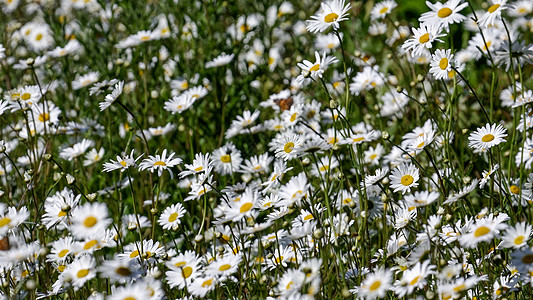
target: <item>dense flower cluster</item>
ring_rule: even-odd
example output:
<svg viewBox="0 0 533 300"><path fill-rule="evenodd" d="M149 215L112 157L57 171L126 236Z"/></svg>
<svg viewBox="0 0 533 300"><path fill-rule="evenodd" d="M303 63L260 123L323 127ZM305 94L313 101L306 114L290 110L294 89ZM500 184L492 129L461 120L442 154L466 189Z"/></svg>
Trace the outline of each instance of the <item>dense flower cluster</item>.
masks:
<svg viewBox="0 0 533 300"><path fill-rule="evenodd" d="M231 1L175 1L147 4L142 1L10 0L1 2L0 88L0 297L5 299L68 298L141 300L213 298L222 299L290 299L387 298L468 299L531 298L533 283L533 173L533 81L533 3L527 0L421 2L419 20L405 19L414 12L393 0L377 2L336 0L312 1Z"/></svg>

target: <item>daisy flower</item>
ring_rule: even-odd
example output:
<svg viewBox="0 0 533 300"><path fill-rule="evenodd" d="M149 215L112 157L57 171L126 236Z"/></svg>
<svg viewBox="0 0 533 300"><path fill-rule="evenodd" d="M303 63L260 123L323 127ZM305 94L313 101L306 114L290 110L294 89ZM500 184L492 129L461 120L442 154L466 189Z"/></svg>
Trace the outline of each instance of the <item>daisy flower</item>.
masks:
<svg viewBox="0 0 533 300"><path fill-rule="evenodd" d="M508 228L502 237L502 246L508 248L513 248L518 249L522 247L527 245L532 233L532 226L525 222L521 222L523 223L518 223L513 227Z"/></svg>
<svg viewBox="0 0 533 300"><path fill-rule="evenodd" d="M71 229L74 236L80 238L88 238L95 234L103 232L111 224L112 220L108 218L108 212L106 204L97 202L93 203L87 203L82 206L76 207L72 212L71 223L72 221Z"/></svg>
<svg viewBox="0 0 533 300"><path fill-rule="evenodd" d="M151 240L143 240L141 246L141 242L137 242L124 246L124 253L117 255L119 257L131 260L137 260L141 256L144 260L148 260L151 262L155 262L155 257L159 256L164 252L164 248L158 243L160 242L155 242Z"/></svg>
<svg viewBox="0 0 533 300"><path fill-rule="evenodd" d="M413 33L414 37L404 42L402 48L407 51L412 51L412 56L418 56L422 54L425 48L431 49L433 45L432 43L435 41L444 42L438 38L446 35L441 33L442 27L437 24L433 23L434 24L422 24L419 29L412 28Z"/></svg>
<svg viewBox="0 0 533 300"><path fill-rule="evenodd" d="M454 54L451 54L451 49L442 50L438 48L432 56L432 59L430 63L430 72L437 80L442 79L449 79L449 72L452 71L452 66L451 61L452 63Z"/></svg>
<svg viewBox="0 0 533 300"><path fill-rule="evenodd" d="M273 157L270 157L268 153L264 153L264 154L252 156L250 159L246 160L241 168L242 172L245 173L266 173L270 171L270 165L274 159Z"/></svg>
<svg viewBox="0 0 533 300"><path fill-rule="evenodd" d="M377 88L381 86L385 83L383 79L385 75L381 73L378 66L370 67L372 66L365 66L361 72L358 72L354 78L352 78L353 83L350 83L349 87L351 94L355 95L359 95L360 92L364 90L371 90Z"/></svg>
<svg viewBox="0 0 533 300"><path fill-rule="evenodd" d="M427 283L426 278L430 275L435 273L434 269L437 267L433 265L430 265L430 261L428 260L422 263L418 262L414 267L403 272L401 280L395 282L394 290L399 297L403 297L412 293L416 289L421 289L425 287Z"/></svg>
<svg viewBox="0 0 533 300"><path fill-rule="evenodd" d="M219 277L226 277L231 275L237 271L240 263L242 259L240 255L235 255L229 254L231 255L224 255L224 257L217 259L210 264L206 269L206 274L207 274Z"/></svg>
<svg viewBox="0 0 533 300"><path fill-rule="evenodd" d="M100 111L102 111L109 107L122 93L124 84L124 81L120 81L115 85L113 90L110 94L106 95L104 102L100 102L99 105Z"/></svg>
<svg viewBox="0 0 533 300"><path fill-rule="evenodd" d="M203 86L197 86L190 88L183 93L186 95L188 95L192 97L193 99L198 100L204 97L208 94L208 89Z"/></svg>
<svg viewBox="0 0 533 300"><path fill-rule="evenodd" d="M61 238L55 241L51 245L51 250L47 257L47 262L56 262L60 263L65 261L72 253L74 244L72 236L66 236L68 237Z"/></svg>
<svg viewBox="0 0 533 300"><path fill-rule="evenodd" d="M75 195L69 188L65 188L61 191L57 191L54 195L46 198L44 207L46 212L42 217L42 223L45 224L47 229L49 229L54 226L58 225L58 229L64 229L69 222L68 211L74 209L78 205L81 195Z"/></svg>
<svg viewBox="0 0 533 300"><path fill-rule="evenodd" d="M94 143L92 140L84 139L81 142L77 143L70 147L64 148L60 153L60 157L69 161L72 161L73 159L83 155L87 150L90 147L94 145Z"/></svg>
<svg viewBox="0 0 533 300"><path fill-rule="evenodd" d="M133 149L130 154L131 155L126 155L123 157L118 156L116 157L116 161L111 160L111 162L109 163L104 163L103 166L103 171L106 172L110 172L116 170L121 170L121 172L125 171L128 167L135 166L136 161L140 159L143 155L141 155L135 159L133 154L135 150Z"/></svg>
<svg viewBox="0 0 533 300"><path fill-rule="evenodd" d="M512 260L512 265L515 266L520 273L528 274L529 272L533 271L533 248L523 248L525 249L515 251L511 254Z"/></svg>
<svg viewBox="0 0 533 300"><path fill-rule="evenodd" d="M329 53L333 50L339 48L340 44L339 40L335 34L331 33L330 34L324 35L317 35L315 42L315 47L319 50L324 51ZM342 38L342 32L341 34L341 40Z"/></svg>
<svg viewBox="0 0 533 300"><path fill-rule="evenodd" d="M238 171L242 162L241 152L236 148L234 144L229 141L227 144L213 151L212 156L212 160L216 171L222 175L231 174Z"/></svg>
<svg viewBox="0 0 533 300"><path fill-rule="evenodd" d="M488 8L487 12L480 17L478 21L478 25L481 27L488 27L494 25L497 21L501 20L501 15L502 11L514 7L513 5L507 4L507 0L493 0L492 5Z"/></svg>
<svg viewBox="0 0 533 300"><path fill-rule="evenodd" d="M467 248L474 248L481 242L488 242L498 235L501 230L505 229L508 225L502 224L503 218L498 217L494 217L491 215L487 216L487 217L477 220L475 224L470 227L469 231L460 237L459 241L461 245Z"/></svg>
<svg viewBox="0 0 533 300"><path fill-rule="evenodd" d="M405 163L400 165L392 171L392 174L388 177L391 181L391 188L394 188L394 192L401 191L403 195L413 187L418 187L419 171L414 165Z"/></svg>
<svg viewBox="0 0 533 300"><path fill-rule="evenodd" d="M348 10L352 7L349 3L345 5L345 0L331 0L326 2L322 2L320 11L315 15L311 16L311 20L307 20L307 24L306 29L314 33L326 31L331 25L336 31L339 27L339 22L347 20Z"/></svg>
<svg viewBox="0 0 533 300"><path fill-rule="evenodd" d="M233 59L235 55L233 54L228 55L224 53L222 53L222 54L210 61L205 64L205 68L207 69L215 67L223 66L229 64Z"/></svg>
<svg viewBox="0 0 533 300"><path fill-rule="evenodd" d="M0 237L5 237L9 231L15 228L22 223L27 220L29 216L29 212L25 206L21 207L19 211L14 207L7 207L4 203L0 203Z"/></svg>
<svg viewBox="0 0 533 300"><path fill-rule="evenodd" d="M304 140L301 135L298 134L291 131L286 131L277 134L275 138L269 143L270 150L274 152L276 157L281 158L286 161L290 160L296 157L299 153L298 148L303 144Z"/></svg>
<svg viewBox="0 0 533 300"><path fill-rule="evenodd" d="M133 283L123 286L116 287L110 295L106 297L106 299L113 300L142 300L151 298L150 292L147 288L143 281L137 281Z"/></svg>
<svg viewBox="0 0 533 300"><path fill-rule="evenodd" d="M249 216L255 211L253 210L257 205L260 198L260 194L256 191L255 191L250 188L246 188L243 194L238 198L240 200L236 201L230 202L230 205L227 211L225 211L225 215L226 219L236 222L240 220L245 216Z"/></svg>
<svg viewBox="0 0 533 300"><path fill-rule="evenodd" d="M499 168L499 164L497 164L493 166L488 170L486 170L482 172L482 178L479 182L479 187L482 188L483 188L490 178L490 176L496 172Z"/></svg>
<svg viewBox="0 0 533 300"><path fill-rule="evenodd" d="M186 93L181 94L183 95L173 97L173 98L169 100L164 103L164 109L172 113L173 114L177 113L181 113L185 111L191 107L195 102L197 98L193 97Z"/></svg>
<svg viewBox="0 0 533 300"><path fill-rule="evenodd" d="M89 255L85 255L78 258L69 265L67 267L60 275L62 282L70 282L74 288L74 290L78 290L80 288L89 280L96 276L96 272L95 267L96 266L95 259Z"/></svg>
<svg viewBox="0 0 533 300"><path fill-rule="evenodd" d="M81 76L77 76L75 80L72 83L72 89L77 90L90 85L98 81L99 75L101 75L97 72L89 72L88 74Z"/></svg>
<svg viewBox="0 0 533 300"><path fill-rule="evenodd" d="M195 174L204 173L204 172L209 173L208 170L212 169L213 162L212 161L210 155L210 153L205 154L205 155L201 153L196 153L192 164L185 164L185 170L181 172L180 171L179 177L182 178L191 175Z"/></svg>
<svg viewBox="0 0 533 300"><path fill-rule="evenodd" d="M203 298L207 295L206 294L215 289L215 288L217 284L217 279L213 276L206 276L202 277L198 277L189 287L188 285L188 291L193 295L197 297Z"/></svg>
<svg viewBox="0 0 533 300"><path fill-rule="evenodd" d="M178 203L166 208L161 215L158 222L164 229L169 229L176 230L181 223L180 219L185 215L186 211L181 203Z"/></svg>
<svg viewBox="0 0 533 300"><path fill-rule="evenodd" d="M153 173L156 169L158 172L158 176L162 176L164 170L168 170L173 179L173 172L169 169L181 163L183 159L177 158L173 158L175 154L173 151L167 158L167 149L164 149L160 155L158 154L154 156L150 155L149 158L143 160L139 165L139 170L142 171L148 169Z"/></svg>
<svg viewBox="0 0 533 300"><path fill-rule="evenodd" d="M483 127L479 128L469 136L469 147L476 149L481 149L485 150L497 145L505 141L506 133L506 129L500 124L487 124Z"/></svg>
<svg viewBox="0 0 533 300"><path fill-rule="evenodd" d="M371 11L371 19L373 20L384 19L393 9L397 7L397 3L393 0L386 0L375 4L375 5Z"/></svg>
<svg viewBox="0 0 533 300"><path fill-rule="evenodd" d="M105 152L105 149L103 148L98 149L100 150L96 150L96 148L93 148L92 150L88 152L85 156L85 160L83 164L85 166L89 166L101 160Z"/></svg>
<svg viewBox="0 0 533 300"><path fill-rule="evenodd" d="M200 272L200 260L197 254L194 251L188 250L183 253L176 256L166 263L166 266L170 269L165 272L169 286L172 288L177 287L180 289L191 284L192 281L196 279Z"/></svg>
<svg viewBox="0 0 533 300"><path fill-rule="evenodd" d="M405 201L409 207L421 207L426 206L432 203L438 199L440 195L438 192L433 192L423 191L421 192L415 192L414 194L405 196Z"/></svg>
<svg viewBox="0 0 533 300"><path fill-rule="evenodd" d="M323 52L322 57L320 55L317 50L315 53L315 64L307 60L304 60L303 63L296 64L301 68L301 75L297 77L299 81L303 81L307 78L310 77L315 80L321 78L326 69L329 65L338 61L335 57L331 56L327 56L327 52Z"/></svg>
<svg viewBox="0 0 533 300"><path fill-rule="evenodd" d="M284 206L289 206L295 203L300 203L302 198L307 197L308 191L310 188L306 174L303 172L297 175L292 177L286 185L282 186L278 192L278 194L282 200L281 200L275 204L279 207Z"/></svg>
<svg viewBox="0 0 533 300"><path fill-rule="evenodd" d="M372 273L367 275L363 281L360 287L356 289L357 295L363 298L368 299L372 299L381 298L385 297L386 293L391 286L392 276L393 275L391 271L380 266L376 271Z"/></svg>
<svg viewBox="0 0 533 300"><path fill-rule="evenodd" d="M38 102L41 99L42 95L40 90L38 86L36 85L32 85L30 86L25 86L19 90L18 95L19 93L19 99L24 101L28 104L31 105Z"/></svg>
<svg viewBox="0 0 533 300"><path fill-rule="evenodd" d="M463 9L468 6L468 3L464 3L460 4L463 0L450 0L445 3L436 2L435 5L428 1L426 1L427 6L432 10L422 14L419 20L422 23L431 24L435 24L443 27L448 30L450 24L459 23L466 19L466 17L459 13Z"/></svg>

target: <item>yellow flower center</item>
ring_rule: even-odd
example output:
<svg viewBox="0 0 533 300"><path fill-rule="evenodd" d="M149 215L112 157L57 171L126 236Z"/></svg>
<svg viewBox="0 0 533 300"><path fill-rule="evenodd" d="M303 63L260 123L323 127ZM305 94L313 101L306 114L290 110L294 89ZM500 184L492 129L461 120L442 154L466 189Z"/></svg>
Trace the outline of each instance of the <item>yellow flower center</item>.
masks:
<svg viewBox="0 0 533 300"><path fill-rule="evenodd" d="M483 50L486 51L487 51L487 49L491 46L492 42L493 41L487 41L485 45L483 46Z"/></svg>
<svg viewBox="0 0 533 300"><path fill-rule="evenodd" d="M381 14L383 14L387 12L388 11L388 7L384 7L378 12Z"/></svg>
<svg viewBox="0 0 533 300"><path fill-rule="evenodd" d="M175 212L171 214L168 219L169 222L173 222L178 218L178 214L179 213Z"/></svg>
<svg viewBox="0 0 533 300"><path fill-rule="evenodd" d="M182 261L182 262L175 263L174 265L177 267L181 267L187 264L185 263L187 262Z"/></svg>
<svg viewBox="0 0 533 300"><path fill-rule="evenodd" d="M65 270L66 266L65 265L61 265L57 267L57 268L59 272L63 272Z"/></svg>
<svg viewBox="0 0 533 300"><path fill-rule="evenodd" d="M418 276L416 277L408 284L413 285L414 285L419 281L420 277L421 276Z"/></svg>
<svg viewBox="0 0 533 300"><path fill-rule="evenodd" d="M42 39L43 35L39 33L39 35L38 33L35 39L38 41L40 41Z"/></svg>
<svg viewBox="0 0 533 300"><path fill-rule="evenodd" d="M448 77L450 78L454 78L456 74L454 70L453 69L448 72Z"/></svg>
<svg viewBox="0 0 533 300"><path fill-rule="evenodd" d="M362 137L358 137L360 138L354 138L353 141L355 143L357 143L362 141L366 138Z"/></svg>
<svg viewBox="0 0 533 300"><path fill-rule="evenodd" d="M408 186L412 184L414 180L414 179L411 175L407 174L407 175L402 176L401 180L401 184L405 186Z"/></svg>
<svg viewBox="0 0 533 300"><path fill-rule="evenodd" d="M324 17L324 21L327 23L331 23L335 21L338 17L338 15L337 14L332 12L333 13L328 14Z"/></svg>
<svg viewBox="0 0 533 300"><path fill-rule="evenodd" d="M486 142L484 143L490 142L494 140L494 136L491 134L486 134L486 135L482 137L482 142Z"/></svg>
<svg viewBox="0 0 533 300"><path fill-rule="evenodd" d="M315 217L311 214L308 214L308 215L304 217L305 222L306 221L314 218Z"/></svg>
<svg viewBox="0 0 533 300"><path fill-rule="evenodd" d="M89 270L87 269L81 269L83 270L79 270L77 273L77 277L80 278L86 277L89 273Z"/></svg>
<svg viewBox="0 0 533 300"><path fill-rule="evenodd" d="M496 11L501 5L499 4L495 4L491 6L490 6L488 10L489 13L492 13Z"/></svg>
<svg viewBox="0 0 533 300"><path fill-rule="evenodd" d="M98 241L96 240L92 240L88 242L84 245L84 249L87 250L91 248L95 245L96 245Z"/></svg>
<svg viewBox="0 0 533 300"><path fill-rule="evenodd" d="M225 271L230 269L231 267L231 265L227 264L225 264L219 267L219 271Z"/></svg>
<svg viewBox="0 0 533 300"><path fill-rule="evenodd" d="M45 113L40 114L38 118L40 122L42 122L49 121L50 119L50 118L49 114L45 112Z"/></svg>
<svg viewBox="0 0 533 300"><path fill-rule="evenodd" d="M310 72L314 71L318 71L320 67L320 64L316 64L309 69Z"/></svg>
<svg viewBox="0 0 533 300"><path fill-rule="evenodd" d="M186 267L182 269L182 274L184 278L189 278L191 275L193 271L192 267L188 266L186 266Z"/></svg>
<svg viewBox="0 0 533 300"><path fill-rule="evenodd" d="M150 39L150 36L143 36L140 38L142 41L146 41Z"/></svg>
<svg viewBox="0 0 533 300"><path fill-rule="evenodd" d="M378 280L374 281L370 286L369 289L370 291L374 291L378 289L381 285L381 282Z"/></svg>
<svg viewBox="0 0 533 300"><path fill-rule="evenodd" d="M222 155L220 158L220 160L224 163L230 163L231 161L231 156L226 154L227 155Z"/></svg>
<svg viewBox="0 0 533 300"><path fill-rule="evenodd" d="M154 166L166 166L166 163L162 161L156 161L154 164Z"/></svg>
<svg viewBox="0 0 533 300"><path fill-rule="evenodd" d="M292 152L294 145L294 143L290 142L289 142L284 146L284 150L287 154L288 153Z"/></svg>
<svg viewBox="0 0 533 300"><path fill-rule="evenodd" d="M62 258L67 255L69 251L68 249L63 249L65 250L61 250L58 254L58 257Z"/></svg>
<svg viewBox="0 0 533 300"><path fill-rule="evenodd" d="M199 172L203 170L203 167L201 166L199 167L194 169L194 171Z"/></svg>
<svg viewBox="0 0 533 300"><path fill-rule="evenodd" d="M447 7L445 7L441 8L438 12L438 17L443 18L445 18L451 15L452 14L452 10L451 9Z"/></svg>
<svg viewBox="0 0 533 300"><path fill-rule="evenodd" d="M524 239L524 236L520 236L516 238L515 237L514 243L515 245L519 245L523 243Z"/></svg>
<svg viewBox="0 0 533 300"><path fill-rule="evenodd" d="M452 289L456 292L460 292L464 290L466 287L467 286L463 283L464 284L461 284L453 288L455 289Z"/></svg>
<svg viewBox="0 0 533 300"><path fill-rule="evenodd" d="M241 206L241 207L239 211L241 212L239 213L244 213L249 211L252 208L253 204L249 202L245 203Z"/></svg>
<svg viewBox="0 0 533 300"><path fill-rule="evenodd" d="M430 40L429 33L427 33L423 34L421 37L420 35L419 41L421 44L425 44L426 43Z"/></svg>
<svg viewBox="0 0 533 300"><path fill-rule="evenodd" d="M27 100L31 98L31 94L29 93L24 93L19 97L23 100Z"/></svg>
<svg viewBox="0 0 533 300"><path fill-rule="evenodd" d="M445 56L445 58L442 58L439 63L439 68L440 66L441 70L446 70L448 66L448 60Z"/></svg>
<svg viewBox="0 0 533 300"><path fill-rule="evenodd" d="M297 113L293 113L295 114L292 114L290 118L290 122L294 122L295 121L297 117Z"/></svg>
<svg viewBox="0 0 533 300"><path fill-rule="evenodd" d="M202 287L204 287L211 286L213 279L208 279L210 280L207 280L202 283Z"/></svg>
<svg viewBox="0 0 533 300"><path fill-rule="evenodd" d="M58 217L61 217L66 216L66 212L62 211L61 210L58 214Z"/></svg>
<svg viewBox="0 0 533 300"><path fill-rule="evenodd" d="M485 235L489 233L490 231L490 229L485 226L481 226L474 232L474 236L476 237L480 237Z"/></svg>
<svg viewBox="0 0 533 300"><path fill-rule="evenodd" d="M83 221L84 226L88 227L92 227L97 224L97 219L95 217L91 216L90 216L86 218L84 222Z"/></svg>
<svg viewBox="0 0 533 300"><path fill-rule="evenodd" d="M290 289L294 282L292 281L291 281L287 284L286 289L289 290Z"/></svg>
<svg viewBox="0 0 533 300"><path fill-rule="evenodd" d="M129 254L130 258L134 258L138 256L139 255L139 251L137 250L133 251L130 255Z"/></svg>
<svg viewBox="0 0 533 300"><path fill-rule="evenodd" d="M137 300L137 298L133 297L128 297L124 298L124 300Z"/></svg>
<svg viewBox="0 0 533 300"><path fill-rule="evenodd" d="M127 165L126 161L122 160L121 162L120 160L120 164L124 167L128 166Z"/></svg>
<svg viewBox="0 0 533 300"><path fill-rule="evenodd" d="M519 194L520 190L518 186L514 185L513 184L510 188L511 193L515 194Z"/></svg>

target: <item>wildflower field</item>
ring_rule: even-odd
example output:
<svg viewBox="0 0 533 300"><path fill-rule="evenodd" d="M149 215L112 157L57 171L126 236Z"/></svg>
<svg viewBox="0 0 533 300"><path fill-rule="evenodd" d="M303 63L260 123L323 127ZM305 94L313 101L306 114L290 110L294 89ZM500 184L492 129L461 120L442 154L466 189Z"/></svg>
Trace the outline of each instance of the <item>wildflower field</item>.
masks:
<svg viewBox="0 0 533 300"><path fill-rule="evenodd" d="M171 0L0 0L0 299L118 299L123 300L198 299L531 299L533 295L533 65L533 0L364 1L312 0Z"/></svg>

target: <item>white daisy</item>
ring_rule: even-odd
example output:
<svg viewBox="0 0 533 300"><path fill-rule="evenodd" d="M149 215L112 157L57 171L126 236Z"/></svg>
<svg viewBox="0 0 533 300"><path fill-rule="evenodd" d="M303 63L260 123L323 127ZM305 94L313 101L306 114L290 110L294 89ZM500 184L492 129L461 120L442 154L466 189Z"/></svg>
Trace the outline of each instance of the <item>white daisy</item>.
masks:
<svg viewBox="0 0 533 300"><path fill-rule="evenodd" d="M347 20L348 10L352 7L349 3L345 5L345 0L329 0L331 1L322 2L320 11L315 15L311 16L311 20L307 20L308 25L306 26L307 30L314 33L319 32L323 32L331 26L336 30L339 28L339 22Z"/></svg>
<svg viewBox="0 0 533 300"><path fill-rule="evenodd" d="M419 171L415 166L411 164L404 164L406 163L400 165L392 171L392 173L389 177L391 181L391 188L394 188L394 192L401 191L404 195L406 191L410 191L412 187L418 187Z"/></svg>
<svg viewBox="0 0 533 300"><path fill-rule="evenodd" d="M506 133L506 129L500 124L487 124L483 127L479 128L469 136L469 147L476 149L483 149L485 150L497 145L505 141Z"/></svg>

